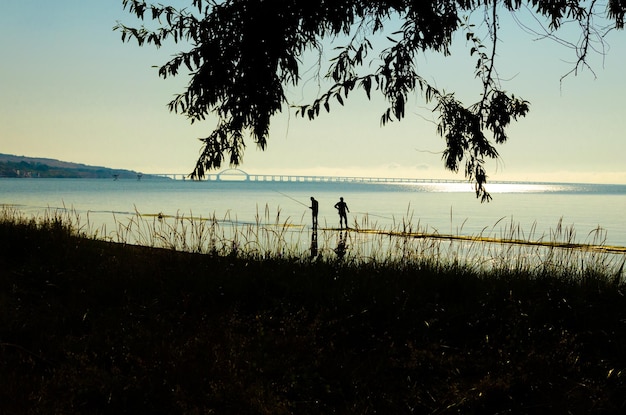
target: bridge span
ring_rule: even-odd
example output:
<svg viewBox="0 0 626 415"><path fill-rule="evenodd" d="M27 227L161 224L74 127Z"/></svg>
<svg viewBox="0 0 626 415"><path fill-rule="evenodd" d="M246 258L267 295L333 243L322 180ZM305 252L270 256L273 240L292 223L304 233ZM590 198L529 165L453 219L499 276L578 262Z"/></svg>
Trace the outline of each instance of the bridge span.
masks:
<svg viewBox="0 0 626 415"><path fill-rule="evenodd" d="M274 182L333 183L339 182L368 183L467 183L467 180L437 179L415 178L388 178L357 176L330 176L308 175L268 174L258 174L248 173L240 169L227 169L217 173L207 173L202 181L237 181L260 182ZM178 180L189 180L189 174L173 173L158 173L151 175Z"/></svg>

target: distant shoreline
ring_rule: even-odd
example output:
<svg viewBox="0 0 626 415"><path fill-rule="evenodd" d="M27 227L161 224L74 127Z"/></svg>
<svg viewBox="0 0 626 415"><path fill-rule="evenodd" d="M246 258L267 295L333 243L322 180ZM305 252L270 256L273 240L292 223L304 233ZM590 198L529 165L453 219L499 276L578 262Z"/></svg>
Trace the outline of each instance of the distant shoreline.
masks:
<svg viewBox="0 0 626 415"><path fill-rule="evenodd" d="M0 154L0 178L107 178L105 179L130 178L136 179L150 176L142 173L130 170L120 169L115 169L99 166L92 166L83 164L68 162L52 159Z"/></svg>

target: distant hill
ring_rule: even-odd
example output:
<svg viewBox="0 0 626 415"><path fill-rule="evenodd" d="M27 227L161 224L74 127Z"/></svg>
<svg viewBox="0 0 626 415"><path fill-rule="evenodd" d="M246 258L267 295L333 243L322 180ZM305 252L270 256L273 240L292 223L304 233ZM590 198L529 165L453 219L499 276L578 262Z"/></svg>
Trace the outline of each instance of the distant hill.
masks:
<svg viewBox="0 0 626 415"><path fill-rule="evenodd" d="M45 158L38 158L5 154L0 153L0 177L47 178L105 178L109 179L113 178L136 179L139 177L149 177L149 175L144 176L141 173L130 170L114 169L98 166L94 166Z"/></svg>

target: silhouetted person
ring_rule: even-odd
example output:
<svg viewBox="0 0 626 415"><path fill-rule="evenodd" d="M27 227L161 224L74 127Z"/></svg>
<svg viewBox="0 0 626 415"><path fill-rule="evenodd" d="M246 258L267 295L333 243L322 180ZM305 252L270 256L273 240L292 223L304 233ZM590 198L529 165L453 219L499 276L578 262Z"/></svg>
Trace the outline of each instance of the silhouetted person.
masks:
<svg viewBox="0 0 626 415"><path fill-rule="evenodd" d="M343 228L342 223L345 223L346 228L348 227L347 224L347 212L349 212L349 209L347 205L344 201L343 197L340 197L340 201L335 204L334 206L338 211L338 212L340 219L340 228Z"/></svg>
<svg viewBox="0 0 626 415"><path fill-rule="evenodd" d="M319 205L317 200L312 197L311 198L311 205L310 209L312 210L312 223L314 230L317 230L318 222L318 215Z"/></svg>

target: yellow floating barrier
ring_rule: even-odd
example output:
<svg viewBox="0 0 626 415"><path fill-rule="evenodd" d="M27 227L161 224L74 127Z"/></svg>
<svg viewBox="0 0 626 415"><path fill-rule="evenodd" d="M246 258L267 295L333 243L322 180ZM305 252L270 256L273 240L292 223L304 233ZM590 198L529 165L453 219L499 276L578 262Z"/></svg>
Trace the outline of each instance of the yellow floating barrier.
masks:
<svg viewBox="0 0 626 415"><path fill-rule="evenodd" d="M378 229L350 228L320 228L320 230L329 231L342 231L368 234L385 235L397 237L440 239L474 242L509 244L539 246L551 248L574 249L612 253L626 253L626 247L618 246L597 245L589 244L539 240L535 241L477 236L441 234L436 234L417 232L407 232Z"/></svg>

